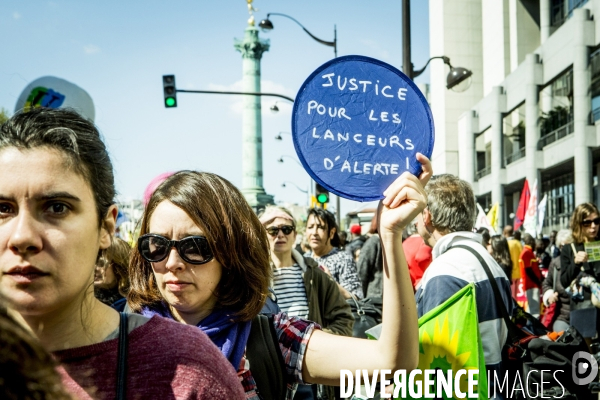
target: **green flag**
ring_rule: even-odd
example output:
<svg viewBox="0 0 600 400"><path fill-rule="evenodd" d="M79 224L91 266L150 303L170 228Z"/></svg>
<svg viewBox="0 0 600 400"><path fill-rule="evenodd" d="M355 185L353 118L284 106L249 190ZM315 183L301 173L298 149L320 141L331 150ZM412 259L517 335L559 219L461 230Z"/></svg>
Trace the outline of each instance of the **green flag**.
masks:
<svg viewBox="0 0 600 400"><path fill-rule="evenodd" d="M468 373L463 373L472 370L479 370L473 377L478 383L474 388L473 392L478 394L478 399L488 399L487 380L483 350L479 330L474 284L473 282L456 293L445 302L423 316L419 320L419 360L418 367L423 373L415 376L415 385L421 384L423 396L419 398L425 398L425 370L441 370L448 381L448 370L452 381L452 396L447 396L443 388L445 384L440 384L433 374L434 388L429 390L437 395L439 383L442 391L442 398L447 399L457 398L455 384L459 384L460 392L468 394ZM418 398L411 397L410 392L407 387L406 398ZM458 376L456 380L457 372L462 371ZM436 371L438 378L440 373Z"/></svg>

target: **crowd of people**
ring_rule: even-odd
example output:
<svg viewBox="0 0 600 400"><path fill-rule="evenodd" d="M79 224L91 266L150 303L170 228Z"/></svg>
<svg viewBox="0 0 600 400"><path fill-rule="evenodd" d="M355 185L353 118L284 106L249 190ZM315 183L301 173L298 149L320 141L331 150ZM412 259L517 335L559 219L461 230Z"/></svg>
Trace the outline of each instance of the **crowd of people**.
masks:
<svg viewBox="0 0 600 400"><path fill-rule="evenodd" d="M423 171L418 177L406 172L389 186L369 226L354 224L344 233L332 213L322 208L310 208L302 230L298 219L284 207L269 206L257 216L236 187L224 178L209 172L185 171L163 174L149 184L136 243L128 243L114 236L117 214L112 163L96 126L73 111L40 108L17 114L0 127L0 293L0 335L3 365L12 366L0 378L0 397L10 399L110 399L141 398L206 399L339 399L340 370L413 370L419 361L418 319L472 282L476 287L479 325L487 370L502 371L501 350L508 335L492 287L498 284L503 305L510 313L522 289L530 314L544 315L543 306L554 311L550 327L557 331L574 325L592 339L599 330L600 287L595 279L600 262L590 261L585 244L597 240L600 215L593 203L577 206L569 229L553 233L548 242L506 227L501 236L474 230L476 206L473 190L467 182L448 174L434 176L429 159L417 153ZM370 301L379 305L383 323L378 341L353 337L353 305ZM486 263L494 278L491 282L480 264Z"/></svg>

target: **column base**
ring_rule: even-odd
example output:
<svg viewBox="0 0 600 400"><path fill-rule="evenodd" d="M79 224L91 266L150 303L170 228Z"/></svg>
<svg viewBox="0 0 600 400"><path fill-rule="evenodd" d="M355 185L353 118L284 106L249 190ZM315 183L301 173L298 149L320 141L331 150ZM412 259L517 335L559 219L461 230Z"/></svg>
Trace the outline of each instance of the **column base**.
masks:
<svg viewBox="0 0 600 400"><path fill-rule="evenodd" d="M274 205L274 196L268 194L261 188L257 189L241 189L242 193L252 209L257 213L261 212L268 205Z"/></svg>

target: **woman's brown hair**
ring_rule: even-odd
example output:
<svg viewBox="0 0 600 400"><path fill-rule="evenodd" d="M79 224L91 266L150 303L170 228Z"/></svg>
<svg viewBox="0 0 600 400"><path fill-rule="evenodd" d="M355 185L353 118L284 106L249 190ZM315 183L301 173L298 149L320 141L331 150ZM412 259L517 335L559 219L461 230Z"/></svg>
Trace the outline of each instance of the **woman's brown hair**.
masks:
<svg viewBox="0 0 600 400"><path fill-rule="evenodd" d="M0 297L0 344L1 348L0 357L0 398L8 400L35 400L39 399L52 400L71 400L72 398L62 385L61 377L57 371L56 362L33 335L11 317L4 304L4 300Z"/></svg>
<svg viewBox="0 0 600 400"><path fill-rule="evenodd" d="M149 222L157 206L164 201L168 201L185 211L198 227L204 232L215 258L223 267L222 277L216 289L217 307L233 309L240 321L248 321L255 317L263 307L268 291L268 286L271 276L269 243L265 229L238 189L225 179L213 173L189 171L181 171L167 178L156 190L151 197L142 217L140 236L149 232ZM127 298L129 304L132 309L139 312L143 306L151 306L163 300L157 286L151 265L141 257L136 246L132 253L132 258L129 266L130 288Z"/></svg>
<svg viewBox="0 0 600 400"><path fill-rule="evenodd" d="M600 216L598 209L594 204L589 202L580 204L576 207L572 215L570 223L572 232L573 240L575 244L580 244L585 241L585 237L583 228L582 223L588 216L595 213Z"/></svg>
<svg viewBox="0 0 600 400"><path fill-rule="evenodd" d="M122 296L126 296L129 290L129 279L128 268L132 249L128 243L122 239L115 237L107 251L106 256L112 267L117 283L117 289Z"/></svg>

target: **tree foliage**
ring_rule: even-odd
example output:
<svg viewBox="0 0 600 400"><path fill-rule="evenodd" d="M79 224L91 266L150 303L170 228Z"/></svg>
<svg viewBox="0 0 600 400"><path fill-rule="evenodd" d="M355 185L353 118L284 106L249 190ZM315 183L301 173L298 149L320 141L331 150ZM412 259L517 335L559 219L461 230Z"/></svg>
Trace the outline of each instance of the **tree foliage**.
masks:
<svg viewBox="0 0 600 400"><path fill-rule="evenodd" d="M7 110L3 108L0 108L0 125L1 125L9 119L10 117Z"/></svg>

